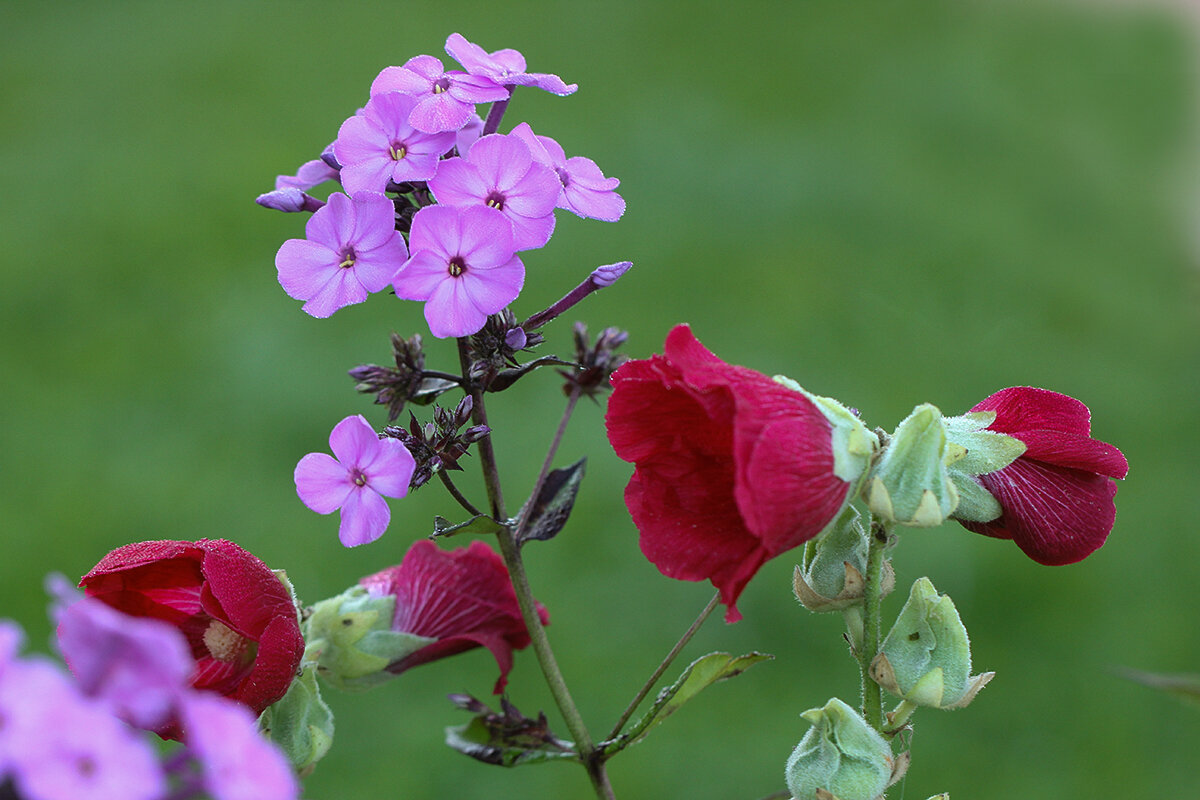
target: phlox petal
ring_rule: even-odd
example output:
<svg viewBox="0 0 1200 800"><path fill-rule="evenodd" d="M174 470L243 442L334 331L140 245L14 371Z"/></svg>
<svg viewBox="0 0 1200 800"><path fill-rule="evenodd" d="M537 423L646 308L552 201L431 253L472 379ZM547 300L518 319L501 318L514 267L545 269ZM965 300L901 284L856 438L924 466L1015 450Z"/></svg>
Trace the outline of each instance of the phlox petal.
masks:
<svg viewBox="0 0 1200 800"><path fill-rule="evenodd" d="M442 256L427 250L414 253L401 269L394 277L393 284L397 297L402 299L422 301L427 300L442 282L451 279L447 272L447 260Z"/></svg>
<svg viewBox="0 0 1200 800"><path fill-rule="evenodd" d="M330 448L338 460L348 469L358 468L373 459L379 447L379 436L362 415L352 415L343 419L332 429L329 439Z"/></svg>
<svg viewBox="0 0 1200 800"><path fill-rule="evenodd" d="M407 494L409 483L415 468L415 459L398 439L386 438L378 441L378 450L368 459L361 463L361 469L367 474L368 486L375 491L389 497L402 497Z"/></svg>
<svg viewBox="0 0 1200 800"><path fill-rule="evenodd" d="M474 306L485 314L497 313L516 299L522 289L525 272L523 262L514 255L510 261L497 267L472 270L463 282L463 292Z"/></svg>
<svg viewBox="0 0 1200 800"><path fill-rule="evenodd" d="M277 253L276 262L279 283L288 295L296 299L306 300L320 291L339 270L336 260L336 254L323 244L305 239L289 239L283 243Z"/></svg>
<svg viewBox="0 0 1200 800"><path fill-rule="evenodd" d="M182 711L189 732L187 745L198 754L205 788L217 800L294 800L300 792L292 768L281 752L258 732L256 721L244 706L207 693L197 692L189 697Z"/></svg>
<svg viewBox="0 0 1200 800"><path fill-rule="evenodd" d="M440 75L443 70L441 62L433 56L424 55L411 58L402 66L390 66L383 69L374 80L370 88L370 95L373 96L387 92L398 92L410 95L415 95L429 90L430 83L433 77Z"/></svg>
<svg viewBox="0 0 1200 800"><path fill-rule="evenodd" d="M315 318L327 318L343 307L365 301L368 295L366 288L361 284L351 269L338 268L301 309Z"/></svg>
<svg viewBox="0 0 1200 800"><path fill-rule="evenodd" d="M473 105L455 98L449 91L438 94L431 94L422 98L412 112L409 121L414 128L425 133L437 133L457 130L468 122L474 112Z"/></svg>
<svg viewBox="0 0 1200 800"><path fill-rule="evenodd" d="M528 148L520 138L509 135L492 134L481 138L473 144L468 154L468 160L477 167L483 179L493 187L510 187L523 178L533 161Z"/></svg>
<svg viewBox="0 0 1200 800"><path fill-rule="evenodd" d="M439 166L438 171L429 184L430 188L439 204L446 206L468 206L482 203L490 188L481 175L477 167L460 157L444 160Z"/></svg>
<svg viewBox="0 0 1200 800"><path fill-rule="evenodd" d="M298 496L307 507L317 513L328 514L341 507L355 486L346 468L326 453L309 453L301 459L294 471L294 479Z"/></svg>
<svg viewBox="0 0 1200 800"><path fill-rule="evenodd" d="M339 539L344 546L351 547L371 542L381 537L390 522L390 509L381 495L368 487L354 487L342 505L339 529Z"/></svg>
<svg viewBox="0 0 1200 800"><path fill-rule="evenodd" d="M458 241L456 251L474 268L488 268L505 264L511 259L514 251L512 225L505 215L495 209L480 205L464 208L458 216Z"/></svg>
<svg viewBox="0 0 1200 800"><path fill-rule="evenodd" d="M459 280L446 280L441 283L426 302L424 313L432 334L439 338L468 336L480 330L486 321L486 314L474 306L469 297L463 289L463 282Z"/></svg>
<svg viewBox="0 0 1200 800"><path fill-rule="evenodd" d="M353 203L348 196L340 192L334 192L329 197L326 205L314 213L306 223L305 238L325 245L332 250L338 250L352 239L355 226L356 213Z"/></svg>

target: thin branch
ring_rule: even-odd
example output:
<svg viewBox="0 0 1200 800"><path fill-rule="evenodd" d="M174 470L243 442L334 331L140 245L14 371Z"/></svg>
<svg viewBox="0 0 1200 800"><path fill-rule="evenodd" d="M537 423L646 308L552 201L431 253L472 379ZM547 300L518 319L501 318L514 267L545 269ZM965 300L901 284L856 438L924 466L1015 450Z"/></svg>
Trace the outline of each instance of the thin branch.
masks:
<svg viewBox="0 0 1200 800"><path fill-rule="evenodd" d="M443 469L439 469L438 474L443 484L454 498L467 512L473 516L479 516L483 514L480 510L473 505L460 491L453 482L447 471Z"/></svg>

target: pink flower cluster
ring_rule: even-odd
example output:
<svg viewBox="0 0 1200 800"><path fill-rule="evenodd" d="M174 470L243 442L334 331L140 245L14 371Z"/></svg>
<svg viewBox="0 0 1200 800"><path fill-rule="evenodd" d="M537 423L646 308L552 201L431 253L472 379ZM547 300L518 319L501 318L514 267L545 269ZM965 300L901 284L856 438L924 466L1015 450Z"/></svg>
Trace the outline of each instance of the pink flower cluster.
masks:
<svg viewBox="0 0 1200 800"><path fill-rule="evenodd" d="M516 253L546 245L554 230L556 208L566 209L579 216L614 221L624 212L624 200L614 192L620 181L606 177L589 158L567 158L558 143L522 123L508 135L495 132L516 86L530 86L563 96L577 89L550 74L526 72L524 56L511 48L489 53L455 33L446 41L446 52L466 68L447 71L440 59L425 54L382 70L372 84L367 104L343 123L323 160L306 163L295 176L279 176L275 191L259 197L260 205L287 211L313 211L304 239L287 240L275 257L279 281L289 296L305 301L304 312L322 318L391 286L399 298L422 301L431 332L438 337L460 337L479 332L487 317L511 305L524 285L525 266ZM344 191L332 193L325 204L305 191L330 178L339 181ZM487 124L475 112L479 103L492 103Z"/></svg>

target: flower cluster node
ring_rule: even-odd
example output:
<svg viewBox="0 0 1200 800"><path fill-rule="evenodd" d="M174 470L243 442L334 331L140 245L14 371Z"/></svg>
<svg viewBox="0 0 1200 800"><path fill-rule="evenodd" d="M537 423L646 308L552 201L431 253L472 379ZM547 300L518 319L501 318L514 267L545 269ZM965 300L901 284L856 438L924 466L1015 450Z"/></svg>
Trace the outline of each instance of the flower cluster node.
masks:
<svg viewBox="0 0 1200 800"><path fill-rule="evenodd" d="M507 308L488 317L482 328L468 339L468 355L470 362L467 375L470 380L479 384L487 391L502 391L529 371L528 365L521 366L516 354L521 351L530 351L544 342L544 336L538 332L530 331L519 325L513 312Z"/></svg>
<svg viewBox="0 0 1200 800"><path fill-rule="evenodd" d="M395 421L407 403L427 405L441 394L457 386L456 382L439 376L427 375L424 369L425 359L421 338L418 333L406 339L393 332L391 339L395 368L370 364L357 366L347 372L356 382L355 390L362 394L376 394L375 404L388 406L388 422Z"/></svg>
<svg viewBox="0 0 1200 800"><path fill-rule="evenodd" d="M587 327L583 322L575 322L573 329L576 365L574 370L558 370L565 380L564 392L569 395L576 392L594 399L611 388L610 377L629 357L615 352L628 340L628 333L615 327L606 327L598 335L594 343L590 342Z"/></svg>
<svg viewBox="0 0 1200 800"><path fill-rule="evenodd" d="M473 404L472 397L468 395L461 400L453 412L436 405L433 412L433 420L423 425L410 412L410 423L407 429L397 426L388 426L384 431L386 436L399 440L417 462L409 486L410 491L427 483L438 470L461 470L458 460L468 452L470 446L490 433L490 428L484 424L463 428L470 420Z"/></svg>

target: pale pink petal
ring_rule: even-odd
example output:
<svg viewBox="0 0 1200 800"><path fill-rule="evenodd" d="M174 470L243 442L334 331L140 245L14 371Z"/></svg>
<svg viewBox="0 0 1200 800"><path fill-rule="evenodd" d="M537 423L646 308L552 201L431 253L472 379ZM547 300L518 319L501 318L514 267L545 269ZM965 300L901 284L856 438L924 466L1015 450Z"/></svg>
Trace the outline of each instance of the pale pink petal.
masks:
<svg viewBox="0 0 1200 800"><path fill-rule="evenodd" d="M400 440L388 437L379 441L380 446L373 459L368 463L364 462L361 468L367 473L368 487L385 496L400 498L406 495L415 467L415 459Z"/></svg>
<svg viewBox="0 0 1200 800"><path fill-rule="evenodd" d="M345 306L362 302L367 298L367 291L357 279L352 269L339 267L308 301L301 309L315 318L326 318Z"/></svg>
<svg viewBox="0 0 1200 800"><path fill-rule="evenodd" d="M327 453L309 453L300 460L294 471L294 479L298 496L307 507L317 513L328 514L340 507L355 486L346 468Z"/></svg>
<svg viewBox="0 0 1200 800"><path fill-rule="evenodd" d="M462 209L459 216L461 234L457 251L472 268L488 268L508 263L514 251L512 224L509 217L496 209L480 205Z"/></svg>
<svg viewBox="0 0 1200 800"><path fill-rule="evenodd" d="M339 270L337 254L324 245L304 239L291 239L284 242L276 255L276 263L279 282L289 296L301 300L307 300L319 292Z"/></svg>
<svg viewBox="0 0 1200 800"><path fill-rule="evenodd" d="M380 441L378 435L362 415L352 415L343 419L332 429L329 439L330 448L339 461L348 469L355 469L375 455Z"/></svg>
<svg viewBox="0 0 1200 800"><path fill-rule="evenodd" d="M424 313L433 335L439 338L468 336L481 329L486 321L486 314L475 307L463 290L461 279L451 279L440 284L426 303Z"/></svg>
<svg viewBox="0 0 1200 800"><path fill-rule="evenodd" d="M355 226L355 212L353 204L348 196L340 192L334 192L329 197L326 205L314 213L306 224L306 238L311 241L319 242L334 250L339 250L351 240Z"/></svg>
<svg viewBox="0 0 1200 800"><path fill-rule="evenodd" d="M473 270L465 275L463 290L473 306L485 314L497 313L514 301L522 289L525 272L523 264L517 256L513 256L509 262L498 267Z"/></svg>
<svg viewBox="0 0 1200 800"><path fill-rule="evenodd" d="M490 189L475 166L458 156L441 162L438 166L437 174L428 184L439 204L446 206L470 206L483 204ZM429 207L421 212L433 209Z"/></svg>
<svg viewBox="0 0 1200 800"><path fill-rule="evenodd" d="M339 529L339 539L344 546L351 547L371 542L379 538L385 531L390 520L390 510L385 500L376 492L366 487L358 487L350 494L342 505Z"/></svg>
<svg viewBox="0 0 1200 800"><path fill-rule="evenodd" d="M529 149L519 137L497 134L491 134L481 138L473 144L468 154L468 161L477 167L483 180L489 187L505 189L513 186L525 176L533 162Z"/></svg>

